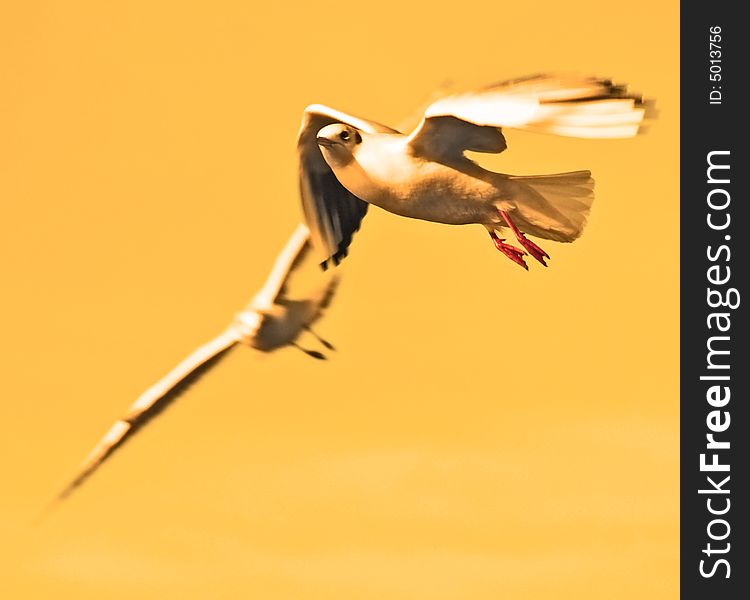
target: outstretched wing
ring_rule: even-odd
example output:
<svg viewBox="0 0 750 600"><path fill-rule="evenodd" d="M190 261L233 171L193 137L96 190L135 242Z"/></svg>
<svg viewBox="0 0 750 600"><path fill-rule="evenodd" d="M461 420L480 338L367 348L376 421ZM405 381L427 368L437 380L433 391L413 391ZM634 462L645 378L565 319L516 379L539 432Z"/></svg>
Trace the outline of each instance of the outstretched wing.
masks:
<svg viewBox="0 0 750 600"><path fill-rule="evenodd" d="M317 134L323 127L335 123L342 123L368 133L399 133L394 129L340 112L321 105L310 105L305 110L297 142L300 166L300 190L305 221L310 230L311 240L325 269L331 263L337 265L346 255L354 233L359 229L361 221L367 212L368 204L349 192L337 179L334 173L324 159L316 140Z"/></svg>
<svg viewBox="0 0 750 600"><path fill-rule="evenodd" d="M428 107L422 122L410 136L409 142L414 152L438 158L446 156L459 157L464 151L499 152L506 147L499 128L507 127L581 138L627 138L637 135L646 112L646 106L640 96L629 93L625 85L616 85L608 80L586 77L540 75L496 84L480 89L443 98Z"/></svg>
<svg viewBox="0 0 750 600"><path fill-rule="evenodd" d="M312 251L309 232L307 225L299 224L278 256L266 282L259 292L255 295L245 310L256 312L268 311L275 304L282 304L295 301L307 302L325 309L332 293L337 283L337 277L331 273L322 273Z"/></svg>
<svg viewBox="0 0 750 600"><path fill-rule="evenodd" d="M168 406L226 353L232 347L239 342L239 335L230 327L223 333L196 350L154 385L142 394L131 407L127 415L115 423L90 453L81 466L77 475L57 497L58 501L64 500L79 486L92 475L101 464L105 461L133 435Z"/></svg>
<svg viewBox="0 0 750 600"><path fill-rule="evenodd" d="M270 273L265 283L261 289L253 298L247 307L248 310L258 311L267 310L283 295L292 275L300 269L310 252L310 233L308 227L303 224L299 224L290 237L282 250L277 257Z"/></svg>

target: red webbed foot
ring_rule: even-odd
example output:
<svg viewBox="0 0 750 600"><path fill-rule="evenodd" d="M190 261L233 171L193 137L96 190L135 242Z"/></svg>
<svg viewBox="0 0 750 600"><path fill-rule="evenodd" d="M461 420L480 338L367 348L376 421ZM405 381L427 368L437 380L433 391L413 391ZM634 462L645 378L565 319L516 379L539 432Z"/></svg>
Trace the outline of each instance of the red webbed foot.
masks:
<svg viewBox="0 0 750 600"><path fill-rule="evenodd" d="M533 242L526 237L516 226L505 211L501 210L499 212L505 222L512 230L520 244L527 250L529 254L546 267L547 265L544 259L545 258L549 259L550 257L546 252Z"/></svg>
<svg viewBox="0 0 750 600"><path fill-rule="evenodd" d="M506 243L504 239L499 239L493 230L490 234L496 248L511 260L528 271L528 267L523 257L527 253L516 247Z"/></svg>

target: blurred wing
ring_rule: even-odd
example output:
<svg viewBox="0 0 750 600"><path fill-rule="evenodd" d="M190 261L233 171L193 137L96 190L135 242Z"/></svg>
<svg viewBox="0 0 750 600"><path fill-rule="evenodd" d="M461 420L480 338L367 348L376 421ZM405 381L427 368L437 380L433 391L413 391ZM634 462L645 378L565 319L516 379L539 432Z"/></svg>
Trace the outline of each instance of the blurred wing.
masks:
<svg viewBox="0 0 750 600"><path fill-rule="evenodd" d="M306 225L299 224L277 257L268 278L262 288L254 297L247 308L251 310L268 310L284 292L286 286L293 273L299 270L302 264L310 253L310 232Z"/></svg>
<svg viewBox="0 0 750 600"><path fill-rule="evenodd" d="M316 309L311 320L307 325L310 325L320 318L326 310L330 307L340 282L340 277L333 275L319 291L312 300L316 304Z"/></svg>
<svg viewBox="0 0 750 600"><path fill-rule="evenodd" d="M237 334L231 327L214 339L196 350L158 382L142 394L131 407L127 415L116 422L83 462L78 474L57 497L58 501L64 500L79 486L105 461L133 435L170 404L211 367L232 347L240 340Z"/></svg>
<svg viewBox="0 0 750 600"><path fill-rule="evenodd" d="M543 75L505 82L465 93L452 95L437 101L427 108L423 122L410 136L410 143L417 152L458 155L465 150L497 152L502 150L492 149L491 130L506 127L583 138L627 138L637 135L646 112L646 106L640 96L628 93L626 86L614 84L610 81L591 77L551 76ZM461 132L451 148L450 136L447 131L452 128ZM473 125L474 129L468 128L462 123ZM500 148L499 138L496 138L496 147Z"/></svg>
<svg viewBox="0 0 750 600"><path fill-rule="evenodd" d="M349 192L337 179L323 157L316 139L321 128L334 123L344 123L367 133L399 133L389 127L342 113L321 105L313 105L306 108L297 140L300 168L300 188L304 217L310 232L312 243L320 257L322 266L326 268L331 261L335 266L346 256L353 234L357 231L369 205Z"/></svg>
<svg viewBox="0 0 750 600"><path fill-rule="evenodd" d="M321 318L330 306L338 289L340 278L334 274L322 281L322 284L319 276L317 287L307 290L306 296L296 296L289 298L281 298L280 303L289 311L294 312L297 316L297 328L294 334L299 334L302 330L311 328L313 324ZM320 277L320 269L316 268Z"/></svg>

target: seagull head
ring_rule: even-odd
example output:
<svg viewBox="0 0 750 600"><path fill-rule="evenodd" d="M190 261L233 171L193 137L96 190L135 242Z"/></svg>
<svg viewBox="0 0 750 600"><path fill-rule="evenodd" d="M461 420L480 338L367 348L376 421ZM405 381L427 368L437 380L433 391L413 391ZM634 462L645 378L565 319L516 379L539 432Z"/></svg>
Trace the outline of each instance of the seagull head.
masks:
<svg viewBox="0 0 750 600"><path fill-rule="evenodd" d="M316 140L327 162L339 165L343 165L351 161L357 148L362 142L362 135L356 128L340 123L335 123L327 126L321 129L317 134Z"/></svg>

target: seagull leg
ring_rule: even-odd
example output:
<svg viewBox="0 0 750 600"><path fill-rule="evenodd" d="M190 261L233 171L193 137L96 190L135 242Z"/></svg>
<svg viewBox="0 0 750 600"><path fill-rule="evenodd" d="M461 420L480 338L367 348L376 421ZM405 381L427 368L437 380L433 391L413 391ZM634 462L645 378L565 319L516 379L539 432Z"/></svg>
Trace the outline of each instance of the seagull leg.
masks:
<svg viewBox="0 0 750 600"><path fill-rule="evenodd" d="M298 344L296 342L292 342L291 345L296 348L308 355L316 359L321 360L327 360L326 356L320 352L314 350L310 350L302 347Z"/></svg>
<svg viewBox="0 0 750 600"><path fill-rule="evenodd" d="M309 326L305 326L305 329L321 343L325 347L330 350L335 351L336 349L331 343L324 339L319 335Z"/></svg>
<svg viewBox="0 0 750 600"><path fill-rule="evenodd" d="M504 239L500 239L497 235L494 230L489 230L489 234L493 241L496 248L511 260L528 271L528 267L523 257L527 253L522 250L506 243Z"/></svg>
<svg viewBox="0 0 750 600"><path fill-rule="evenodd" d="M520 231L510 218L507 212L503 210L498 210L505 222L511 229L515 235L519 243L538 261L545 266L547 265L544 259L545 257L549 259L550 257L547 253L534 243L526 238L524 234Z"/></svg>

